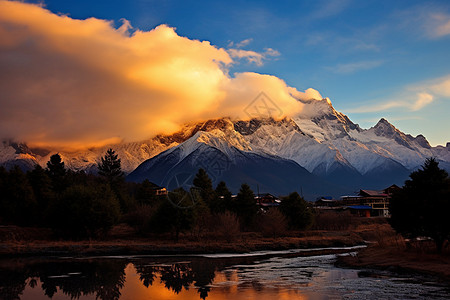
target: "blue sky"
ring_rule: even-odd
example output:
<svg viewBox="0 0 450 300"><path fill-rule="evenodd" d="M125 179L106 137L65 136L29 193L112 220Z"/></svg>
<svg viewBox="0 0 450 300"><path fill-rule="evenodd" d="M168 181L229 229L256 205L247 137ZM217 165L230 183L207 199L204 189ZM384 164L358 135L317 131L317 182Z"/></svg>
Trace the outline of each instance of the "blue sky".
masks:
<svg viewBox="0 0 450 300"><path fill-rule="evenodd" d="M335 108L346 114L363 128L370 128L383 116L402 131L413 135L424 134L432 145L444 144L450 140L450 1L369 1L346 0L328 1L199 1L146 0L124 1L44 0L27 2L44 4L46 8L55 13L66 14L72 18L81 19L92 17L114 21L117 28L122 24L121 19L129 20L134 29L148 31L163 23L176 28L177 34L192 39L205 40L220 48L230 48L254 51L261 54L259 62L244 57L231 67L230 73L247 71L274 75L284 80L289 85L301 90L314 87L322 96L330 98Z"/></svg>

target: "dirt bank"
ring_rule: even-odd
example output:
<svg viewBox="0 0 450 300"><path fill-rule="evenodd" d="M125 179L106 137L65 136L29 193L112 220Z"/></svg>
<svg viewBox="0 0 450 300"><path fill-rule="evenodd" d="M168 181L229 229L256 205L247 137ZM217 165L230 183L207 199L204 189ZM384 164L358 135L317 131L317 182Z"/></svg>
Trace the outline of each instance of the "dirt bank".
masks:
<svg viewBox="0 0 450 300"><path fill-rule="evenodd" d="M396 243L390 245L375 243L364 249L362 249L354 256L342 256L338 258L337 265L342 267L361 268L368 268L386 270L402 273L418 273L436 276L449 283L450 283L450 252L448 249L442 253L438 254L429 242L419 246L402 243L399 238Z"/></svg>

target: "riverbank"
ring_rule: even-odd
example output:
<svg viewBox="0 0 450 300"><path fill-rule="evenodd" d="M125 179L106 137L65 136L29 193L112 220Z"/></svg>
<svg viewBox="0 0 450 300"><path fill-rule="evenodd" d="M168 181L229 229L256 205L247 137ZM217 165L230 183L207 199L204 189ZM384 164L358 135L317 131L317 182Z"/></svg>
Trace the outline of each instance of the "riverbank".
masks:
<svg viewBox="0 0 450 300"><path fill-rule="evenodd" d="M445 282L450 283L450 251L448 248L442 253L438 254L433 247L432 243L426 241L415 244L405 243L404 239L398 238L394 243L375 243L364 249L360 249L355 256L339 256L336 265L340 267L359 268L365 268L392 271L398 273L405 273L412 274L416 273L434 276L439 278Z"/></svg>
<svg viewBox="0 0 450 300"><path fill-rule="evenodd" d="M15 227L9 226L0 227L0 257L45 256L63 256L122 255L169 254L227 253L242 253L254 251L339 247L363 245L366 241L374 238L379 233L387 230L386 225L377 222L369 224L361 224L350 230L316 230L293 232L289 232L281 237L268 237L259 233L249 232L242 233L230 239L225 239L212 235L193 236L189 234L183 234L177 243L170 235L162 236L153 236L143 237L138 235L129 228L120 225L101 240L86 240L78 241L56 240L51 236L51 232L44 229Z"/></svg>
<svg viewBox="0 0 450 300"><path fill-rule="evenodd" d="M0 227L0 258L41 256L39 257L60 256L73 256L77 257L90 256L143 255L159 255L217 253L243 253L255 251L344 247L368 244L367 248L358 250L356 256L340 256L336 264L341 267L381 269L398 272L414 272L436 276L450 283L450 248L441 254L435 253L430 243L424 242L417 244L407 244L401 236L397 235L387 223L378 221L360 224L349 230L316 230L297 232L291 232L287 235L282 237L266 237L257 233L242 233L238 236L230 240L225 240L212 236L193 237L192 235L181 235L179 241L175 242L170 236L162 236L140 237L128 228L119 226L101 240L90 240L77 241L57 240L51 239L51 234L43 229L31 228L10 227L6 226ZM346 252L332 249L306 252L304 255L336 254Z"/></svg>
<svg viewBox="0 0 450 300"><path fill-rule="evenodd" d="M323 232L313 232L306 236L298 237L286 237L272 238L264 237L253 234L244 234L235 240L231 241L216 240L211 238L207 238L200 240L194 240L186 238L182 238L177 242L167 239L145 239L141 238L131 239L121 239L98 241L41 241L37 240L31 241L9 241L0 243L0 257L17 256L61 256L124 255L167 254L225 253L240 253L264 250L283 250L299 248L322 248L363 245L364 241L360 236L347 232L335 232L331 233Z"/></svg>

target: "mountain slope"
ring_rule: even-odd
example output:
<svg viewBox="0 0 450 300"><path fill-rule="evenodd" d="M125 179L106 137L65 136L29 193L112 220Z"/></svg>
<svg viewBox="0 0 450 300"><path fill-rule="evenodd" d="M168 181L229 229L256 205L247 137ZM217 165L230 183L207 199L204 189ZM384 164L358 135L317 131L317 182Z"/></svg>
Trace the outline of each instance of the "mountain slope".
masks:
<svg viewBox="0 0 450 300"><path fill-rule="evenodd" d="M223 144L214 146L204 143L205 139L209 141L216 139L210 132L199 132L182 144L166 151L143 163L127 177L128 180L139 182L146 179L171 189L181 186L188 190L193 178L199 168L205 168L215 185L224 180L233 192L237 193L242 183L248 183L255 192L268 192L278 195L285 195L294 191L303 192L308 199L314 199L318 196L325 194L338 196L346 190L332 184L310 173L293 161L268 154L259 154L249 151L241 150L230 144Z"/></svg>

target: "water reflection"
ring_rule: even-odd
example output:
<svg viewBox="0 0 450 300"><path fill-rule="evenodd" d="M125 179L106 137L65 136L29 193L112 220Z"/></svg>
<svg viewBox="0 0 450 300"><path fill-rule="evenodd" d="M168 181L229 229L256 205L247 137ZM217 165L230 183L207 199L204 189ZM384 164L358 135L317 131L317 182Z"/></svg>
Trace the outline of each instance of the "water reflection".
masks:
<svg viewBox="0 0 450 300"><path fill-rule="evenodd" d="M275 255L268 255L258 256L222 257L139 257L72 259L17 259L0 261L0 299L102 299L253 299L310 299L347 298L351 299L368 298L409 298L417 296L433 299L446 299L450 293L447 286L428 281L424 283L422 278L399 278L387 273L376 274L333 267L335 255L327 255L310 257Z"/></svg>
<svg viewBox="0 0 450 300"><path fill-rule="evenodd" d="M119 299L121 295L120 291L125 283L125 272L126 262L118 260L99 260L67 261L55 260L51 261L33 260L15 260L0 263L0 294L3 299L19 299L21 295L27 287L33 289L38 287L38 282L45 296L52 298L59 290L70 299L78 299L88 295L94 295L96 299Z"/></svg>

